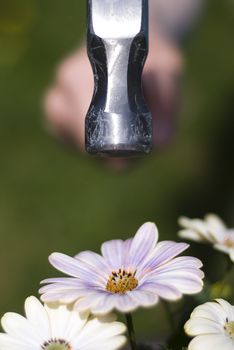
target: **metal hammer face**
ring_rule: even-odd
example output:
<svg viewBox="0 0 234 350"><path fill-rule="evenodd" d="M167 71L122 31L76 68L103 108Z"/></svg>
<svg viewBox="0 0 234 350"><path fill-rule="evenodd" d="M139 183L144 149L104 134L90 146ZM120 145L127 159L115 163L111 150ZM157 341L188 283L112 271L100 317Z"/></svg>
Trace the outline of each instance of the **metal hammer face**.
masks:
<svg viewBox="0 0 234 350"><path fill-rule="evenodd" d="M112 156L126 156L150 152L152 141L152 120L143 97L141 83L141 76L148 49L148 0L88 0L88 18L87 49L89 58L93 69L94 79L94 94L85 121L86 149L89 153L97 153Z"/></svg>

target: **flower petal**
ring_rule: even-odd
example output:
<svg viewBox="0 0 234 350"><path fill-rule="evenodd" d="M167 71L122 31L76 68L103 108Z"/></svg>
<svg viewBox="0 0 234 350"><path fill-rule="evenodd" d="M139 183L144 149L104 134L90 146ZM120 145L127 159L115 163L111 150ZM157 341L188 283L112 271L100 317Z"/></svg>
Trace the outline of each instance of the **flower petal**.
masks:
<svg viewBox="0 0 234 350"><path fill-rule="evenodd" d="M32 347L32 344L23 342L18 340L13 337L9 336L8 334L0 333L0 350L36 350L39 348L36 346Z"/></svg>
<svg viewBox="0 0 234 350"><path fill-rule="evenodd" d="M80 297L84 294L88 294L88 291L86 290L78 290L72 289L74 290L65 289L61 289L57 290L55 284L53 284L54 288L54 290L48 292L44 292L44 294L40 296L42 301L47 303L59 301L61 303L70 303L74 302Z"/></svg>
<svg viewBox="0 0 234 350"><path fill-rule="evenodd" d="M159 298L158 298L157 294L154 293L150 291L146 291L143 287L142 289L137 289L130 292L129 293L133 299L135 299L139 306L146 307L154 306L158 302Z"/></svg>
<svg viewBox="0 0 234 350"><path fill-rule="evenodd" d="M158 243L152 254L152 255L151 259L147 262L147 266L151 271L161 265L166 263L181 253L189 247L189 245L185 243L178 243L171 241L163 241Z"/></svg>
<svg viewBox="0 0 234 350"><path fill-rule="evenodd" d="M32 296L26 299L25 304L25 311L27 319L38 332L39 335L40 333L41 338L46 340L50 338L50 326L48 316L45 310L45 309L38 299Z"/></svg>
<svg viewBox="0 0 234 350"><path fill-rule="evenodd" d="M118 269L123 267L125 258L128 253L126 246L123 240L109 240L111 241L104 242L101 247L101 251L103 256L110 268L110 270L118 270Z"/></svg>
<svg viewBox="0 0 234 350"><path fill-rule="evenodd" d="M190 343L188 347L188 350L218 350L222 349L229 350L233 350L233 341L229 338L224 335L215 335L217 334L208 335L204 334L206 335L201 335L194 338Z"/></svg>
<svg viewBox="0 0 234 350"><path fill-rule="evenodd" d="M75 305L75 308L81 312L92 310L92 312L96 305L99 305L103 303L103 301L106 297L107 293L100 291L101 292L93 291L92 293L88 294L83 293L85 294L80 298L78 299ZM108 312L112 309L111 304L110 302L109 308L107 304L108 310ZM103 312L103 313L107 313L105 309Z"/></svg>
<svg viewBox="0 0 234 350"><path fill-rule="evenodd" d="M213 214L209 214L205 216L205 221L209 228L210 234L214 239L217 242L222 242L224 238L225 234L225 232L227 229L226 225L224 223L217 215Z"/></svg>
<svg viewBox="0 0 234 350"><path fill-rule="evenodd" d="M88 283L91 281L95 281L97 282L104 279L105 280L102 274L98 275L99 270L97 268L96 270L90 265L86 264L80 260L71 257L61 253L52 253L49 258L50 263L57 269L62 272L79 279L82 279Z"/></svg>
<svg viewBox="0 0 234 350"><path fill-rule="evenodd" d="M196 317L200 318L204 318L210 320L218 322L223 325L224 325L226 321L226 316L227 318L225 311L218 302L207 302L203 304L196 307L191 314L191 318L196 318Z"/></svg>
<svg viewBox="0 0 234 350"><path fill-rule="evenodd" d="M77 337L79 333L87 323L89 314L87 313L80 314L75 310L70 307L72 306L62 305L58 303L49 304L45 305L45 309L47 312L50 322L50 330L51 334L50 338L58 338L65 339L71 341L73 337Z"/></svg>
<svg viewBox="0 0 234 350"><path fill-rule="evenodd" d="M198 232L203 237L206 239L207 239L207 227L203 220L199 219L190 219L186 217L180 217L178 221L180 225L186 229L187 229Z"/></svg>
<svg viewBox="0 0 234 350"><path fill-rule="evenodd" d="M109 268L104 258L100 255L94 252L90 251L83 251L75 256L75 259L79 260L77 261L82 261L83 263L88 265L95 270L98 269L103 272L107 273L109 272Z"/></svg>
<svg viewBox="0 0 234 350"><path fill-rule="evenodd" d="M198 232L187 229L183 229L178 232L179 237L186 240L190 240L198 242L208 242L208 240L202 235Z"/></svg>
<svg viewBox="0 0 234 350"><path fill-rule="evenodd" d="M139 288L145 291L148 291L164 299L171 300L177 300L181 298L182 297L182 293L176 288L174 286L165 284L158 282L146 282Z"/></svg>
<svg viewBox="0 0 234 350"><path fill-rule="evenodd" d="M83 350L97 349L97 347L100 349L116 349L121 347L126 341L126 337L122 336L126 329L125 325L119 322L110 322L105 320L105 318L100 317L94 318L90 320L77 338L76 342L73 344Z"/></svg>
<svg viewBox="0 0 234 350"><path fill-rule="evenodd" d="M194 317L187 321L184 327L187 334L194 336L205 334L218 334L223 333L223 326L215 321L203 318L204 317Z"/></svg>
<svg viewBox="0 0 234 350"><path fill-rule="evenodd" d="M133 266L134 267L139 266L144 260L152 251L154 249L158 239L158 232L157 228L155 224L150 222L147 222L140 227L137 232L133 239L130 249L129 254L129 264Z"/></svg>
<svg viewBox="0 0 234 350"><path fill-rule="evenodd" d="M43 343L44 339L39 335L37 329L24 317L16 313L10 312L8 312L2 317L1 322L3 328L5 332L9 334L12 337L17 338L20 342L24 342L26 345L28 344L32 346L36 346L39 344Z"/></svg>
<svg viewBox="0 0 234 350"><path fill-rule="evenodd" d="M220 306L221 306L225 313L227 318L228 318L229 321L234 321L234 306L233 306L223 299L219 298L217 300L216 298L216 303L217 301Z"/></svg>

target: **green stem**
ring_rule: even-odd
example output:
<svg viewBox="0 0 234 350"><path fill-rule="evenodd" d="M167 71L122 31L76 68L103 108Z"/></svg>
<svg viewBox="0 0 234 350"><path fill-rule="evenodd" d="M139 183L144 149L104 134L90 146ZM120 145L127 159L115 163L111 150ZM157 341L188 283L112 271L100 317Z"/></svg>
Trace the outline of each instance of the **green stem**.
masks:
<svg viewBox="0 0 234 350"><path fill-rule="evenodd" d="M134 327L133 324L132 315L129 313L127 313L126 315L125 313L127 326L128 332L129 340L131 348L131 350L137 350L135 335Z"/></svg>

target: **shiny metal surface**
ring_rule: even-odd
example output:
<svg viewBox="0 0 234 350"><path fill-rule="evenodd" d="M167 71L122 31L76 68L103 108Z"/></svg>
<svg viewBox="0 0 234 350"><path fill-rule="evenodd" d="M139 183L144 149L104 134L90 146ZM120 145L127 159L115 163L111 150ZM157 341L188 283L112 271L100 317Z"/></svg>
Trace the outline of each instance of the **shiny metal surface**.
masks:
<svg viewBox="0 0 234 350"><path fill-rule="evenodd" d="M94 94L85 120L86 150L90 153L98 153L113 156L126 156L141 153L147 153L151 150L152 136L152 123L150 114L147 108L142 94L141 81L142 72L148 49L148 5L147 0L88 0L88 21L87 48L94 75Z"/></svg>

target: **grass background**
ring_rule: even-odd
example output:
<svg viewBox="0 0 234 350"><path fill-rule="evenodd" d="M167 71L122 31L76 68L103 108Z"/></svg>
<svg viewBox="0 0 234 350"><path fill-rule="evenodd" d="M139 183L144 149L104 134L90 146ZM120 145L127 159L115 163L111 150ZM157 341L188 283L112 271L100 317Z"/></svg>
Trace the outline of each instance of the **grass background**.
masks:
<svg viewBox="0 0 234 350"><path fill-rule="evenodd" d="M0 220L0 314L10 310L22 311L23 300L29 295L37 293L39 280L58 275L48 264L47 257L53 251L61 251L72 255L85 249L98 251L102 241L114 238L126 238L134 234L139 225L148 220L155 221L159 227L160 239L175 239L178 230L177 219L179 215L202 216L208 212L215 212L222 216L230 225L234 225L234 161L233 157L234 133L234 0L208 0L206 11L197 29L185 44L186 70L182 88L182 107L176 140L170 148L161 153L155 153L145 158L126 172L117 173L104 166L102 161L72 152L55 141L45 131L42 121L41 103L45 90L51 81L56 65L79 45L85 29L85 1L69 0L0 0ZM161 304L154 310L136 312L136 324L140 337L167 330L168 326Z"/></svg>

